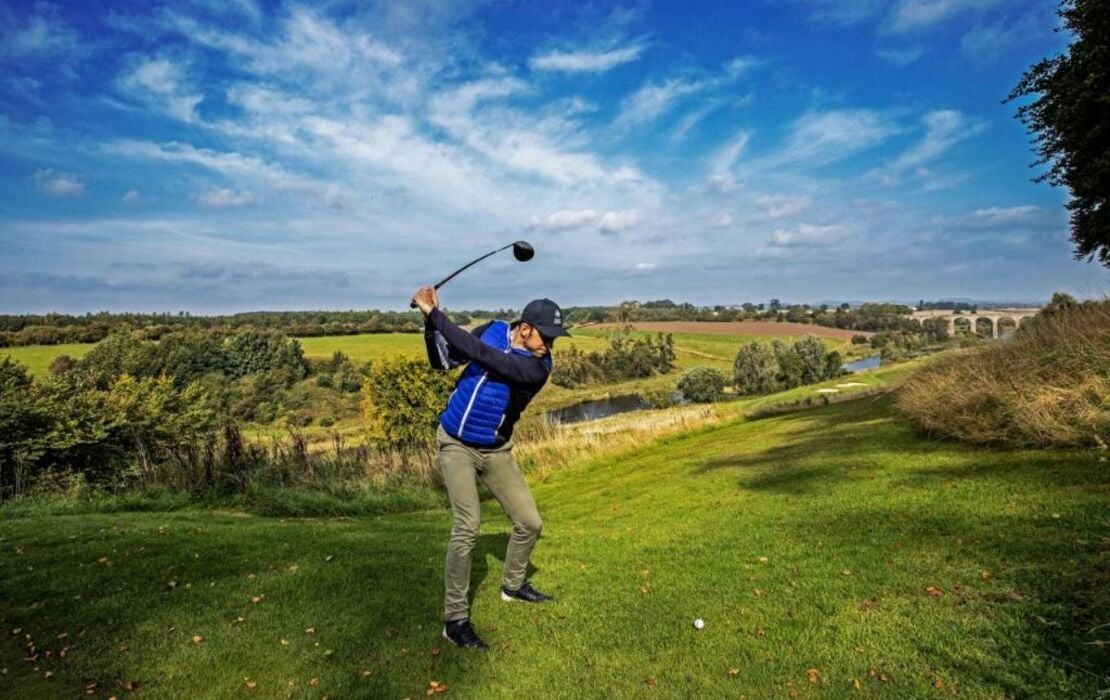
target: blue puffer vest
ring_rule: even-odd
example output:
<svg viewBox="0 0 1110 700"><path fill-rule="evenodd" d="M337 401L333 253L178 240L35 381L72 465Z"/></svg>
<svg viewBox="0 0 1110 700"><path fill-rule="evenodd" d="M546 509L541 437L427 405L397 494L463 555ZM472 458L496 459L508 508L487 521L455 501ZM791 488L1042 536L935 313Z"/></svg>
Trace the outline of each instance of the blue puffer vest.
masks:
<svg viewBox="0 0 1110 700"><path fill-rule="evenodd" d="M489 373L476 362L471 362L463 372L445 409L440 415L440 421L444 429L451 435L464 442L479 445L493 445L499 442L498 431L505 419L511 396L510 386ZM480 338L482 342L504 352L513 352L529 355L527 350L511 348L511 326L503 321L493 321Z"/></svg>

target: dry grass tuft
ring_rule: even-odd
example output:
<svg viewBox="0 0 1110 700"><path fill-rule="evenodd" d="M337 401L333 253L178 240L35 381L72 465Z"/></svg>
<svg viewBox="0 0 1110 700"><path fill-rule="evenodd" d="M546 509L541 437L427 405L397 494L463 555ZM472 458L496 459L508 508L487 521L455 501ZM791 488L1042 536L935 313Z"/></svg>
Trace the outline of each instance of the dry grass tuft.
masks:
<svg viewBox="0 0 1110 700"><path fill-rule="evenodd" d="M925 430L935 435L980 444L1001 444L1027 447L1110 446L1110 301L1089 302L1039 318L1009 342L989 344L939 360L925 368L906 381L899 392L899 409Z"/></svg>

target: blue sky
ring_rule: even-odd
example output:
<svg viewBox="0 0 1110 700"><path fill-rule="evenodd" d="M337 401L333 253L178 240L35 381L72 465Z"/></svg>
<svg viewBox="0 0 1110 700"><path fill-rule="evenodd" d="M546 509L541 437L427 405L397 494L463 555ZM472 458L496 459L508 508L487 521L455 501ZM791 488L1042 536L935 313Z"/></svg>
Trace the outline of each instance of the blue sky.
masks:
<svg viewBox="0 0 1110 700"><path fill-rule="evenodd" d="M1029 64L1064 47L1053 3L1025 0L783 0L684 3L478 2L427 1L298 3L250 0L196 0L170 3L0 3L0 308L2 312L403 308L417 285L432 282L477 255L521 237L533 243L538 256L526 265L495 257L444 288L444 303L457 308L518 306L542 295L568 305L668 298L705 304L779 299L803 302L961 297L1043 301L1055 290L1100 297L1109 289L1105 269L1071 258L1063 191L1032 182L1030 139L1003 99Z"/></svg>

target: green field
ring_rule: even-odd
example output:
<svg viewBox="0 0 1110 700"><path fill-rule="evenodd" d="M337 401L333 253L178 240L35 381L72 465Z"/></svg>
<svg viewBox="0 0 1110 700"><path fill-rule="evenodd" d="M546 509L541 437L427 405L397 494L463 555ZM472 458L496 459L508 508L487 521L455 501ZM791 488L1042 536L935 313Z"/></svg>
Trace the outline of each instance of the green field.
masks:
<svg viewBox="0 0 1110 700"><path fill-rule="evenodd" d="M253 692L260 697L417 697L435 680L448 686L448 697L848 697L857 692L874 697L1093 697L1108 686L1107 624L1110 620L1107 500L1110 476L1099 451L979 450L923 439L902 422L884 398L861 400L708 429L558 471L534 490L546 526L534 558L533 582L558 600L543 607L501 603L496 593L508 529L497 503L488 501L475 561L473 619L494 647L489 655L457 650L439 638L442 560L451 515L442 510L370 518L272 519L219 510L0 519L0 664L6 698L82 697L91 683L96 696L129 697L128 682L149 698L238 697ZM699 634L690 623L700 616L707 624Z"/></svg>
<svg viewBox="0 0 1110 700"><path fill-rule="evenodd" d="M366 334L350 336L336 336L303 338L299 339L306 357L317 359L329 359L334 352L341 351L356 362L364 362L391 355L401 355L413 357L424 357L426 352L422 334ZM593 337L559 339L556 344L556 352L565 348L576 347L586 351L604 348L604 341Z"/></svg>
<svg viewBox="0 0 1110 700"><path fill-rule="evenodd" d="M329 359L336 350L342 352L354 361L359 363L390 355L423 356L425 349L422 334L387 333L343 336L310 337L298 339L306 356L312 359ZM741 345L754 340L771 340L766 336L729 335L688 333L674 333L677 364L681 370L701 364L729 370L737 350ZM40 377L46 375L50 363L57 357L66 354L78 359L83 356L95 345L91 344L67 344L61 345L0 348L0 356L7 355L28 367L32 374ZM574 347L584 351L603 350L607 344L606 338L611 331L584 328L571 330L575 337L557 340L555 356L557 362L559 351ZM829 349L838 349L844 354L851 348L850 344L826 340ZM636 331L632 336L641 337L653 334ZM784 336L780 338L788 342L797 338Z"/></svg>
<svg viewBox="0 0 1110 700"><path fill-rule="evenodd" d="M47 375L50 364L56 358L62 355L68 355L76 359L81 358L93 348L94 344L89 343L75 344L45 345L20 347L0 348L0 357L7 356L27 367L31 374L37 377L43 377Z"/></svg>

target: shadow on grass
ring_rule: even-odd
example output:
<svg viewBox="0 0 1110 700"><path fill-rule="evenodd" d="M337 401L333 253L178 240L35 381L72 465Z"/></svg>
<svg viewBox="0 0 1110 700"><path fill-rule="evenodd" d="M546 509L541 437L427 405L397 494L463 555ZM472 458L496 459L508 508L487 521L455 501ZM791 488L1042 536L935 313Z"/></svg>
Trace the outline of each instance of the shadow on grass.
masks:
<svg viewBox="0 0 1110 700"><path fill-rule="evenodd" d="M1063 696L1091 687L1110 688L1110 654L1105 640L1110 617L1110 523L1104 497L1110 487L1110 474L1092 450L1037 451L973 447L925 438L894 414L889 396L752 421L783 436L780 447L707 459L694 469L695 475L734 469L744 490L803 498L809 514L791 522L791 534L802 542L824 542L858 559L851 567L859 573L872 569L881 596L910 599L916 605L950 605L967 611L952 618L968 625L959 644L946 646L933 636L908 633L922 658L935 659L941 667L965 669L970 677L990 679L1016 697L1028 693L1031 678ZM974 615L1003 620L1003 628L1020 631L1008 640L994 639L975 626ZM919 569L929 560L948 572L962 571L965 579L937 580ZM996 648L1009 663L1000 667L975 651L975 644ZM943 600L931 598L925 590L930 584L944 589ZM873 489L859 488L877 479Z"/></svg>
<svg viewBox="0 0 1110 700"><path fill-rule="evenodd" d="M6 631L0 639L0 666L12 668L13 697L77 697L90 682L112 694L130 680L157 696L180 696L196 688L180 671L209 665L211 687L224 695L245 677L264 679L270 688L296 678L295 698L304 696L309 678L320 677L322 689L341 697L403 697L422 692L428 681L449 669L454 679L483 674L491 661L451 647L440 637L443 609L443 564L450 525L450 513L420 513L407 518L278 520L185 511L173 514L59 517L35 523L22 519L1 524L4 544L0 557L0 622ZM473 556L470 593L479 632L484 634L483 613L501 602L497 596L509 533L493 531L480 534ZM24 635L29 633L39 652L52 651L52 658L39 657L35 674L23 658ZM58 657L63 631L73 640L65 659ZM492 511L482 529L501 529ZM365 680L358 673L365 667L375 672ZM47 669L55 674L48 684L42 678ZM194 634L204 637L203 645L191 642ZM20 627L19 638L6 633Z"/></svg>

